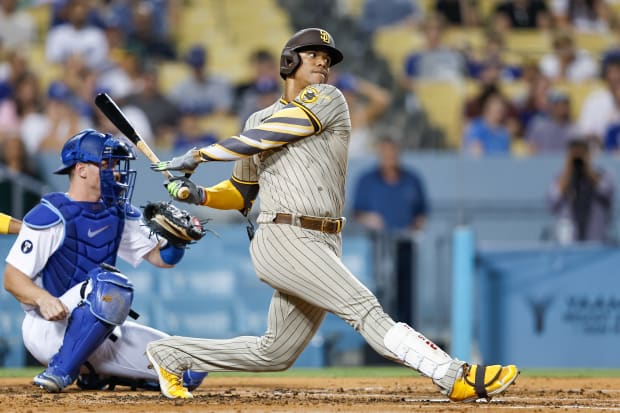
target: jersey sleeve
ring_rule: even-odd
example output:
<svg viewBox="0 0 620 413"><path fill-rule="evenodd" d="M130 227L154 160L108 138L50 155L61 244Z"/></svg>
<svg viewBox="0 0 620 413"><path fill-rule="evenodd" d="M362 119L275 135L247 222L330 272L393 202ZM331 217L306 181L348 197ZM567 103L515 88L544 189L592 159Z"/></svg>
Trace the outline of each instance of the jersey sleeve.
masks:
<svg viewBox="0 0 620 413"><path fill-rule="evenodd" d="M204 161L235 161L250 157L261 152L273 149L319 133L327 128L338 129L350 129L350 121L347 104L341 92L332 85L324 84L318 84L307 87L290 103L252 128L244 130L240 135L234 136L200 149L200 155Z"/></svg>
<svg viewBox="0 0 620 413"><path fill-rule="evenodd" d="M158 242L156 236L150 236L147 227L141 224L141 220L135 220L126 220L118 252L119 257L133 266L136 267L141 263L145 255L157 246Z"/></svg>
<svg viewBox="0 0 620 413"><path fill-rule="evenodd" d="M32 228L26 225L22 226L16 240L12 246L5 261L32 279L42 270L51 256L59 247L64 237L64 225L57 223L56 225L41 229Z"/></svg>
<svg viewBox="0 0 620 413"><path fill-rule="evenodd" d="M296 97L292 103L303 110L312 121L316 129L315 133L319 133L324 130L329 129L350 128L350 120L348 112L348 106L342 92L334 86L327 84L316 84L307 87Z"/></svg>

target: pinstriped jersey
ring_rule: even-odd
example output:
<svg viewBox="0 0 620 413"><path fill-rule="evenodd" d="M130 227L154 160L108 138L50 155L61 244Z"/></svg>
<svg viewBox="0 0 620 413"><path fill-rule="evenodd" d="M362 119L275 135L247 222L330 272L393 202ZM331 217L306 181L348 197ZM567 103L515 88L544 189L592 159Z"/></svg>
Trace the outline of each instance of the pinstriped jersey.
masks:
<svg viewBox="0 0 620 413"><path fill-rule="evenodd" d="M280 212L325 217L341 217L343 209L348 146L351 130L351 125L347 103L339 89L327 84L317 84L306 87L290 104L282 100L248 117L243 133L199 150L205 161L219 161L236 160L231 181L238 186L257 184L260 189L261 212Z"/></svg>

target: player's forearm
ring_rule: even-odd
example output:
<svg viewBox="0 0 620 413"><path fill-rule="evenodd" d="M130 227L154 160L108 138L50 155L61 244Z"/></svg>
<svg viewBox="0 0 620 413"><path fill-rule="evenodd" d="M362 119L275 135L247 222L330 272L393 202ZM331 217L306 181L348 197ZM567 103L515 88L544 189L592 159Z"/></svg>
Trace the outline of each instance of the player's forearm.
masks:
<svg viewBox="0 0 620 413"><path fill-rule="evenodd" d="M17 300L23 304L37 306L45 299L51 297L50 293L34 284L34 282L19 270L7 262L4 277L4 286L5 290L12 294Z"/></svg>
<svg viewBox="0 0 620 413"><path fill-rule="evenodd" d="M203 205L208 206L212 208L226 210L243 210L250 208L258 190L258 184L250 182L243 182L232 178L221 182L211 187L205 188L205 192L206 196Z"/></svg>
<svg viewBox="0 0 620 413"><path fill-rule="evenodd" d="M9 225L8 233L11 234L18 234L21 228L22 224L22 222L21 221L14 218L11 218Z"/></svg>

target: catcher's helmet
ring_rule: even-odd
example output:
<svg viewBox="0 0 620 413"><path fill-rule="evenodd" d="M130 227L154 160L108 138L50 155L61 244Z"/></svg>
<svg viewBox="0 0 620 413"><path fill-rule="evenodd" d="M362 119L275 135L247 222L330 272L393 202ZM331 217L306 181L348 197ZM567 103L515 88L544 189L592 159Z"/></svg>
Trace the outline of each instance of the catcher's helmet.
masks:
<svg viewBox="0 0 620 413"><path fill-rule="evenodd" d="M105 134L91 129L86 129L73 136L64 144L61 155L63 165L54 171L55 174L68 174L75 164L79 162L101 165L102 161L106 160L109 168L100 170L101 178L101 187L102 197L107 204L118 203L122 204L131 199L136 172L130 169L130 161L136 159L135 151L131 146L109 134Z"/></svg>
<svg viewBox="0 0 620 413"><path fill-rule="evenodd" d="M284 79L292 74L300 64L301 60L297 52L305 48L319 47L326 50L331 58L331 66L335 65L343 60L343 54L336 47L332 36L325 30L318 28L308 28L297 32L290 38L282 50L280 64L280 76Z"/></svg>

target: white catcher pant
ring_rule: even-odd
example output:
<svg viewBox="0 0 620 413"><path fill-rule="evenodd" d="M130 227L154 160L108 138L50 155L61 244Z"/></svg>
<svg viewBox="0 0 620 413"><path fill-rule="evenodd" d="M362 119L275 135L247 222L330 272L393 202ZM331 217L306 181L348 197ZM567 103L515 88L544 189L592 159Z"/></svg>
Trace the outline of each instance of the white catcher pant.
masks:
<svg viewBox="0 0 620 413"><path fill-rule="evenodd" d="M110 375L138 379L148 379L157 380L157 376L154 370L148 368L149 362L145 355L146 345L151 341L169 336L158 330L129 321L125 321L122 326L115 328L114 333L118 338L115 342L107 338L88 360L92 365L97 373L101 375ZM27 311L22 326L22 332L24 344L33 357L46 366L62 345L68 319L57 321L47 321L34 311ZM72 311L76 308L81 299L79 292L82 284L78 284L61 296L61 301Z"/></svg>

